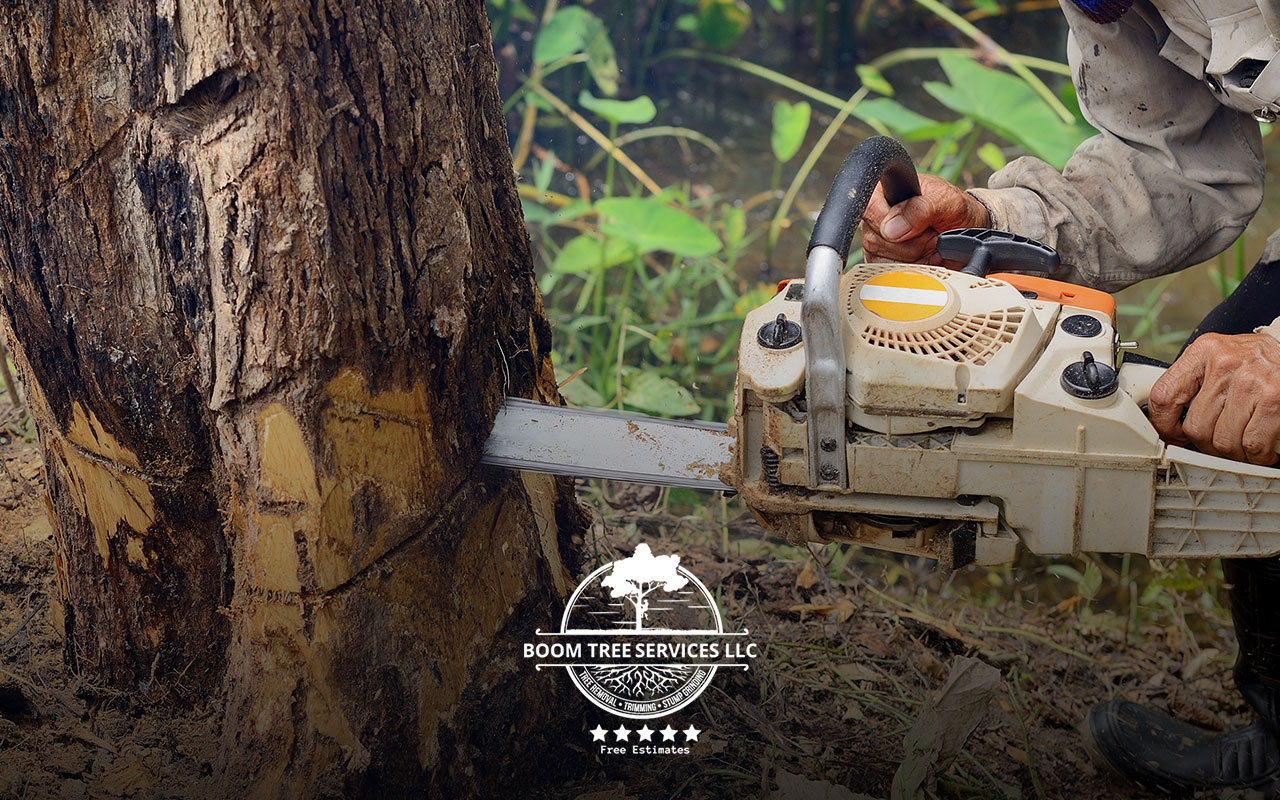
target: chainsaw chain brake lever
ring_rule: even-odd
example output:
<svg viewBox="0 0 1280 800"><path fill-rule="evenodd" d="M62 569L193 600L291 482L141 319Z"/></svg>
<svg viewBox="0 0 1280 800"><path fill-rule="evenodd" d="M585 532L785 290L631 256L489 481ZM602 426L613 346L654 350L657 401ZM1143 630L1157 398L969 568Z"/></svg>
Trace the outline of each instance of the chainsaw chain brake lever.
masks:
<svg viewBox="0 0 1280 800"><path fill-rule="evenodd" d="M939 235L936 247L939 254L946 260L967 262L961 272L983 278L991 270L1015 270L1051 273L1060 266L1060 258L1056 250L1035 240L1008 232L984 228L966 228L948 231Z"/></svg>

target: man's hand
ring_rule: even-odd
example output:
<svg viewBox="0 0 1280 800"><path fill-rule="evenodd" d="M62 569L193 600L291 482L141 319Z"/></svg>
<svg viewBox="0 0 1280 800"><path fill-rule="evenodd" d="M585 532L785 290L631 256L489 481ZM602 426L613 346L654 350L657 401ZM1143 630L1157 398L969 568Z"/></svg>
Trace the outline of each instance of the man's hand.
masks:
<svg viewBox="0 0 1280 800"><path fill-rule="evenodd" d="M866 261L916 263L942 266L943 260L936 250L938 233L957 228L991 226L990 213L980 201L940 177L925 174L920 176L921 195L907 200L891 208L884 197L881 187L877 187L863 215L862 236Z"/></svg>
<svg viewBox="0 0 1280 800"><path fill-rule="evenodd" d="M1273 448L1280 433L1280 342L1266 334L1223 335L1205 334L1196 339L1152 388L1149 400L1149 417L1162 438L1173 444L1192 443L1203 452L1259 465L1272 465L1279 459Z"/></svg>

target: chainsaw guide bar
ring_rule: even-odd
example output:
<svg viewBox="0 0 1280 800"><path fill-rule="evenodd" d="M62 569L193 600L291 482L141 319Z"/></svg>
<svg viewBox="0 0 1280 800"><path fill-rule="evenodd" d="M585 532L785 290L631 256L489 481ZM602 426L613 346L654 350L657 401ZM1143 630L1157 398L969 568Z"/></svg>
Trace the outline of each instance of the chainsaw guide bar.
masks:
<svg viewBox="0 0 1280 800"><path fill-rule="evenodd" d="M552 474L707 490L734 491L719 479L719 472L729 461L730 438L725 424L661 419L639 414L544 405L532 401L508 397L497 416L481 460L483 464Z"/></svg>

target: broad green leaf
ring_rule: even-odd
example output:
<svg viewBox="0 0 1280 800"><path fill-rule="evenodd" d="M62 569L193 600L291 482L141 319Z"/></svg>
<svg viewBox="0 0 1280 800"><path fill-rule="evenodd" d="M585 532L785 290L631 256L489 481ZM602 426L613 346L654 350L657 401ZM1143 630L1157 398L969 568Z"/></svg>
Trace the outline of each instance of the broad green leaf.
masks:
<svg viewBox="0 0 1280 800"><path fill-rule="evenodd" d="M552 214L550 221L554 223L559 223L576 219L593 212L593 207L591 203L584 200L579 199L571 202L567 205Z"/></svg>
<svg viewBox="0 0 1280 800"><path fill-rule="evenodd" d="M721 247L721 242L709 228L694 217L653 198L609 198L597 202L596 206L600 219L600 228L605 234L618 237L632 243L642 252L658 250L690 257L702 257L717 252Z"/></svg>
<svg viewBox="0 0 1280 800"><path fill-rule="evenodd" d="M750 26L751 14L749 6L742 0L700 0L698 6L698 35L711 47L725 49L734 44Z"/></svg>
<svg viewBox="0 0 1280 800"><path fill-rule="evenodd" d="M616 94L620 74L618 68L615 51L603 22L593 14L580 6L568 6L559 10L539 32L534 46L533 59L535 64L546 64L581 52L587 54L587 67L598 87L606 96Z"/></svg>
<svg viewBox="0 0 1280 800"><path fill-rule="evenodd" d="M947 55L938 58L951 85L927 81L923 88L953 111L972 118L985 127L1058 168L1062 167L1080 143L1095 132L1082 119L1071 125L1064 124L1038 95L1019 78L978 64L965 56Z"/></svg>
<svg viewBox="0 0 1280 800"><path fill-rule="evenodd" d="M620 74L615 48L602 24L599 30L588 42L586 50L588 71L601 92L609 97L617 94Z"/></svg>
<svg viewBox="0 0 1280 800"><path fill-rule="evenodd" d="M647 124L656 117L657 111L653 101L645 95L626 101L597 98L584 89L579 96L578 101L581 106L614 124Z"/></svg>
<svg viewBox="0 0 1280 800"><path fill-rule="evenodd" d="M546 207L530 201L522 197L520 201L525 221L532 224L545 224L551 220L552 214Z"/></svg>
<svg viewBox="0 0 1280 800"><path fill-rule="evenodd" d="M883 124L903 139L911 140L916 138L926 131L932 131L945 124L929 118L907 108L897 101L889 98L875 98L868 100L864 100L855 107L855 115L866 121L874 121Z"/></svg>
<svg viewBox="0 0 1280 800"><path fill-rule="evenodd" d="M598 31L604 31L603 23L591 12L579 6L567 6L557 11L548 22L538 33L533 50L533 60L535 64L547 64L565 57L585 51L588 43Z"/></svg>
<svg viewBox="0 0 1280 800"><path fill-rule="evenodd" d="M699 31L699 22L696 14L681 14L676 20L675 25L676 29L686 33L697 35Z"/></svg>
<svg viewBox="0 0 1280 800"><path fill-rule="evenodd" d="M623 405L663 417L686 416L696 414L700 411L700 407L693 399L688 389L668 378L647 371L640 373L633 378L623 397Z"/></svg>
<svg viewBox="0 0 1280 800"><path fill-rule="evenodd" d="M864 86L875 92L890 97L894 96L894 89L881 72L870 65L863 64L856 67L856 72Z"/></svg>
<svg viewBox="0 0 1280 800"><path fill-rule="evenodd" d="M786 7L785 0L768 0L768 4L773 11L780 14L785 12Z"/></svg>
<svg viewBox="0 0 1280 800"><path fill-rule="evenodd" d="M673 203L683 207L688 207L690 204L690 199L686 192L680 187L676 185L670 185L662 188L660 193L651 198L669 204Z"/></svg>
<svg viewBox="0 0 1280 800"><path fill-rule="evenodd" d="M810 124L811 116L811 105L803 101L794 104L778 100L773 109L771 144L775 158L780 162L785 163L793 158L802 146Z"/></svg>
<svg viewBox="0 0 1280 800"><path fill-rule="evenodd" d="M999 147L993 143L989 142L978 148L977 154L981 161L994 171L998 171L1008 163Z"/></svg>
<svg viewBox="0 0 1280 800"><path fill-rule="evenodd" d="M550 268L552 273L581 275L600 269L611 267L628 261L636 255L636 247L631 243L622 239L610 238L603 241L586 235L581 235L567 242L555 258Z"/></svg>
<svg viewBox="0 0 1280 800"><path fill-rule="evenodd" d="M724 232L725 243L730 247L737 245L744 237L746 232L746 215L742 208L726 204L723 208Z"/></svg>

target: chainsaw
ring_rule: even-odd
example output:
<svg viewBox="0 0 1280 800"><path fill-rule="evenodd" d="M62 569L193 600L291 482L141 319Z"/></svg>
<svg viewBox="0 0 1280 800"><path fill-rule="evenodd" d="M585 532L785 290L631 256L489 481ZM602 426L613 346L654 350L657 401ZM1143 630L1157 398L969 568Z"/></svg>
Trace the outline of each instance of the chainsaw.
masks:
<svg viewBox="0 0 1280 800"><path fill-rule="evenodd" d="M1036 554L1135 553L1158 558L1252 557L1280 554L1280 471L1219 458L1162 442L1145 413L1146 396L1167 365L1123 351L1116 329L1116 304L1109 294L1043 277L1060 265L1056 251L1031 239L991 229L961 229L940 234L936 249L946 260L965 264L959 271L916 264L857 264L845 270L852 235L878 182L891 206L920 193L916 170L905 150L892 138L875 137L860 143L843 163L814 227L803 280L784 281L775 296L747 315L742 329L732 417L725 426L609 411L546 406L510 397L498 415L482 461L521 470L739 493L761 526L798 544L842 542L933 558L947 568L1011 561L1020 543Z"/></svg>

